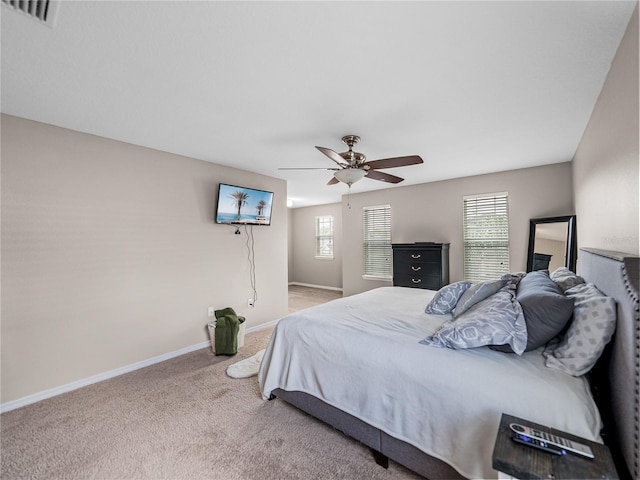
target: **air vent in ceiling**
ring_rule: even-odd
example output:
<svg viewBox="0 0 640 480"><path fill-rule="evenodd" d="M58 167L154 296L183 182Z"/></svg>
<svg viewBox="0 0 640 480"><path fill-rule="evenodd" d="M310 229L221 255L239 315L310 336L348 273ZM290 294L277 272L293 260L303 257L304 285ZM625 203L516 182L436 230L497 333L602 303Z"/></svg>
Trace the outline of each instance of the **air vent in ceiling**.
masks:
<svg viewBox="0 0 640 480"><path fill-rule="evenodd" d="M55 25L59 0L2 0L3 5L10 7L14 10L22 13L51 27Z"/></svg>

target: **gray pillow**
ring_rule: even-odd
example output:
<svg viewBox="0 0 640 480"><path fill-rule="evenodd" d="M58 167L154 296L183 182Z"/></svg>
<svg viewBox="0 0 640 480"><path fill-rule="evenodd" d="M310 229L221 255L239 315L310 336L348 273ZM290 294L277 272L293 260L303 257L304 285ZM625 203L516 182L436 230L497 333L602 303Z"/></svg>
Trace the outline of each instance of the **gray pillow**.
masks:
<svg viewBox="0 0 640 480"><path fill-rule="evenodd" d="M458 317L468 310L474 305L496 293L507 284L507 280L501 279L500 280L496 280L481 282L473 285L466 290L459 299L457 304L452 312L454 318Z"/></svg>
<svg viewBox="0 0 640 480"><path fill-rule="evenodd" d="M447 314L451 312L464 292L471 286L471 282L461 281L444 286L437 292L425 309L425 313L432 314Z"/></svg>
<svg viewBox="0 0 640 480"><path fill-rule="evenodd" d="M515 300L514 289L508 286L491 296L476 304L456 319L445 322L435 334L424 339L419 343L442 348L463 349L484 346L507 344L515 352L519 355L523 353L527 343L527 332L521 305Z"/></svg>
<svg viewBox="0 0 640 480"><path fill-rule="evenodd" d="M585 283L584 279L580 276L577 275L566 267L558 267L549 277L560 287L563 292L577 285Z"/></svg>
<svg viewBox="0 0 640 480"><path fill-rule="evenodd" d="M565 296L558 285L543 271L535 271L527 274L518 285L516 298L522 307L527 328L528 335L526 351L532 350L544 345L561 332L573 315L574 299Z"/></svg>
<svg viewBox="0 0 640 480"><path fill-rule="evenodd" d="M573 320L562 340L556 345L549 345L544 353L547 367L557 369L574 376L580 376L590 371L601 355L606 345L611 339L615 330L617 318L615 299L606 296L597 289L594 284L588 284L580 284L568 290L565 294L575 299Z"/></svg>

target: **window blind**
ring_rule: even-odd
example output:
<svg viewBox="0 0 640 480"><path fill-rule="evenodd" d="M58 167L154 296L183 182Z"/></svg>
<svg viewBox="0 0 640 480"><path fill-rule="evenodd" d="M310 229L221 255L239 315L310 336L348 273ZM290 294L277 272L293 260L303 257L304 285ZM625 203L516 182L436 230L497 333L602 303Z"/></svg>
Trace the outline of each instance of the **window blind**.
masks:
<svg viewBox="0 0 640 480"><path fill-rule="evenodd" d="M392 276L392 258L391 235L391 209L389 205L382 205L380 206L369 206L363 208L363 232L364 254L364 276L371 276L389 278Z"/></svg>
<svg viewBox="0 0 640 480"><path fill-rule="evenodd" d="M316 219L316 257L333 258L334 253L333 246L333 216L318 216Z"/></svg>
<svg viewBox="0 0 640 480"><path fill-rule="evenodd" d="M508 220L508 193L496 193L476 196L467 196L463 198L463 233L464 255L464 278L469 281L478 282L498 278L509 271L509 243Z"/></svg>

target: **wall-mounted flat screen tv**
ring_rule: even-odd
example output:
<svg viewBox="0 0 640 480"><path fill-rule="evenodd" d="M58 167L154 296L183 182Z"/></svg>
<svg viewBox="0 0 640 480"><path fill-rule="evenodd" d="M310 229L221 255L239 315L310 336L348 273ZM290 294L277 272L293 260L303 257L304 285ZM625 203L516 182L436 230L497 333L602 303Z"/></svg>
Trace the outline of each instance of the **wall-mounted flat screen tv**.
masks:
<svg viewBox="0 0 640 480"><path fill-rule="evenodd" d="M273 192L219 183L217 210L216 213L216 223L233 224L260 225L270 225L271 220L273 197Z"/></svg>

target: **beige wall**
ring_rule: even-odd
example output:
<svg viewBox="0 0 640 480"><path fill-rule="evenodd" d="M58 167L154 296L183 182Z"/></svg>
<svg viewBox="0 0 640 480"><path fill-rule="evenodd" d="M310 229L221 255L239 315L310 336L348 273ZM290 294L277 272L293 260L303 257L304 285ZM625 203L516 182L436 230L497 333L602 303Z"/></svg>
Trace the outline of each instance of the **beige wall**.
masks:
<svg viewBox="0 0 640 480"><path fill-rule="evenodd" d="M2 318L1 333L2 403L93 376L206 341L207 307L230 307L246 315L249 328L287 314L287 234L286 183L281 180L4 115L2 119ZM214 224L214 212L219 181L275 192L272 226L254 228L258 301L252 310L245 305L252 294L244 233L236 236L232 227Z"/></svg>
<svg viewBox="0 0 640 480"><path fill-rule="evenodd" d="M529 219L573 214L571 163L567 162L552 165L394 188L351 195L348 204L343 200L343 293L349 295L389 284L390 282L366 280L362 279L362 207L386 204L392 205L392 243L408 243L418 241L450 242L450 282L460 281L463 277L462 248L462 220L463 196L484 193L509 192L510 271L524 271L526 266L529 230Z"/></svg>
<svg viewBox="0 0 640 480"><path fill-rule="evenodd" d="M288 261L288 282L293 282L292 278L294 277L294 266L293 243L293 234L294 230L293 223L293 214L294 210L291 208L287 208L287 220L288 230L287 237L288 245L287 243Z"/></svg>
<svg viewBox="0 0 640 480"><path fill-rule="evenodd" d="M342 288L342 252L343 248L342 231L342 208L340 203L293 209L291 225L292 235L292 266L289 281L334 288ZM334 218L334 256L333 260L315 258L315 216L330 216Z"/></svg>
<svg viewBox="0 0 640 480"><path fill-rule="evenodd" d="M635 254L639 253L639 97L638 5L635 10L620 46L573 161L575 201L577 217L578 242L579 246L593 247Z"/></svg>

